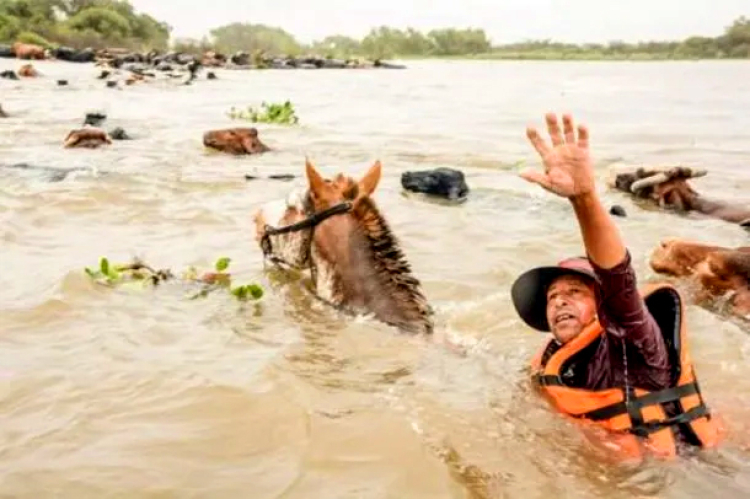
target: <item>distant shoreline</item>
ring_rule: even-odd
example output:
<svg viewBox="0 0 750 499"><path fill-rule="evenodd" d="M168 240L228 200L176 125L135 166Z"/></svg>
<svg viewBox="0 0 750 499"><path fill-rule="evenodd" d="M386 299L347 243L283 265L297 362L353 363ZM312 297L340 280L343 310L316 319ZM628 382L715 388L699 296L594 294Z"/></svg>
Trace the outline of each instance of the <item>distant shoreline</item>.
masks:
<svg viewBox="0 0 750 499"><path fill-rule="evenodd" d="M669 61L750 60L750 18L743 16L733 19L718 36L691 36L681 40L622 41L569 43L545 39L493 44L483 29L447 27L423 32L412 28L374 27L362 38L333 34L317 41L302 43L281 27L238 21L214 28L200 39L182 39L171 37L171 26L144 13L138 13L128 0L102 4L88 1L62 2L55 0L27 1L28 9L10 9L11 2L0 2L0 19L4 21L0 34L0 52L8 53L10 45L16 42L37 45L44 48L69 47L75 50L121 48L144 54L153 50L163 53L176 52L202 57L209 52L227 55L243 53L255 58L260 56L295 57L316 56L320 58L382 60L410 60L579 61ZM62 14L49 7L53 2L65 6Z"/></svg>
<svg viewBox="0 0 750 499"><path fill-rule="evenodd" d="M568 54L522 53L497 53L493 52L484 54L447 56L415 55L393 56L385 60L401 60L405 61L426 60L465 60L488 61L525 61L570 62L683 62L690 61L694 62L703 61L745 61L750 62L750 58L744 57L697 57L649 54L645 53L641 54L606 55L600 54L578 54L574 55Z"/></svg>

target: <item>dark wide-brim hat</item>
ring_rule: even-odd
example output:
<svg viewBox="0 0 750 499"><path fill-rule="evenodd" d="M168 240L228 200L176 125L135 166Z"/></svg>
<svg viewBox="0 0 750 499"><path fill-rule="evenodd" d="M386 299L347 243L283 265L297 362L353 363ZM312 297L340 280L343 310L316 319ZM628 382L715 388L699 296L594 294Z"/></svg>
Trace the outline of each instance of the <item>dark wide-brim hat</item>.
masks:
<svg viewBox="0 0 750 499"><path fill-rule="evenodd" d="M573 257L560 262L555 266L546 266L534 268L525 272L518 277L512 286L511 293L513 303L518 314L530 327L543 332L549 332L550 328L546 317L547 299L547 290L549 286L556 278L567 275L571 275L581 277L598 285L598 279L588 259L584 257Z"/></svg>

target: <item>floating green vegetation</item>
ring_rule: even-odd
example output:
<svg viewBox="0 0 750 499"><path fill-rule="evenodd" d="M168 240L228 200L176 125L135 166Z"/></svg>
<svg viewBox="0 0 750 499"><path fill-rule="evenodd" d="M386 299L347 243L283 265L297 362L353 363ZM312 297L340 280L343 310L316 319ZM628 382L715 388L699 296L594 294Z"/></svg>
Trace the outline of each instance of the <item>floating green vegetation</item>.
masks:
<svg viewBox="0 0 750 499"><path fill-rule="evenodd" d="M98 269L85 268L86 274L99 284L115 287L124 284L139 283L143 286L155 286L168 281L179 280L192 284L197 284L201 286L198 292L189 297L193 299L204 297L214 291L222 289L228 291L239 300L244 301L249 299L258 300L263 296L264 292L260 285L253 283L233 286L231 275L226 272L231 262L229 257L219 258L215 263L213 271L199 272L196 268L191 266L178 277L169 269L156 269L138 259L134 259L130 264L113 264L104 256L100 260Z"/></svg>
<svg viewBox="0 0 750 499"><path fill-rule="evenodd" d="M291 102L288 100L281 104L261 102L261 109L249 107L245 110L239 110L234 107L229 111L228 116L233 119L239 119L249 121L255 123L268 123L289 125L298 124L299 119Z"/></svg>

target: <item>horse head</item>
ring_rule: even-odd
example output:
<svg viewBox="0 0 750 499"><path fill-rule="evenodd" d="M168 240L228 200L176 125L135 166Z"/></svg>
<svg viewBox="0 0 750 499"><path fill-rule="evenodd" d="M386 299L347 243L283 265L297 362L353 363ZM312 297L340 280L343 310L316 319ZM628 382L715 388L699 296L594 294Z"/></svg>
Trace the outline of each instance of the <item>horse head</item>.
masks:
<svg viewBox="0 0 750 499"><path fill-rule="evenodd" d="M316 294L330 305L356 313L372 314L381 321L409 332L432 333L432 312L423 293L420 281L415 277L399 243L372 197L381 179L381 163L376 161L358 181L340 173L332 179L325 179L310 162L306 161L307 187L302 190L293 191L284 202L274 201L262 207L255 215L256 238L265 254L271 261L300 269L309 269Z"/></svg>

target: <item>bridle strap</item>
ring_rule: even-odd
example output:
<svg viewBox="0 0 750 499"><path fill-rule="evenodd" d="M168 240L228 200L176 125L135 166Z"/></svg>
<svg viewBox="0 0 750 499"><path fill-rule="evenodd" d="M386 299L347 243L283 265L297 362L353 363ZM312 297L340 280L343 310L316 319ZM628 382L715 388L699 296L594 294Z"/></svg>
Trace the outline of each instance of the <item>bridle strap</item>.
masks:
<svg viewBox="0 0 750 499"><path fill-rule="evenodd" d="M285 265L291 268L297 267L284 259L273 254L273 249L270 237L283 234L297 232L308 229L313 229L320 223L334 215L346 213L352 210L353 205L350 201L345 201L317 213L314 213L300 222L281 227L274 227L266 224L264 228L264 233L260 241L260 245L265 258L278 265ZM310 246L313 244L311 240Z"/></svg>
<svg viewBox="0 0 750 499"><path fill-rule="evenodd" d="M296 232L314 227L326 219L334 215L349 212L352 208L352 203L347 201L340 203L320 212L314 214L299 222L278 228L267 225L264 227L265 233L263 238L292 232Z"/></svg>
<svg viewBox="0 0 750 499"><path fill-rule="evenodd" d="M308 229L313 229L322 222L333 216L350 212L354 206L350 201L345 201L317 213L314 213L300 222L277 228L269 225L265 225L264 230L264 234L261 239L260 244L265 258L280 268L287 267L286 271L293 268L299 269L299 267L278 256L273 254L273 249L270 237L283 234L297 232ZM312 260L312 252L313 236L311 235L309 244L306 249L306 258L310 263L310 268L312 283L314 287L316 284L317 270ZM315 291L309 290L314 298L340 311L346 311L343 308L319 296Z"/></svg>

